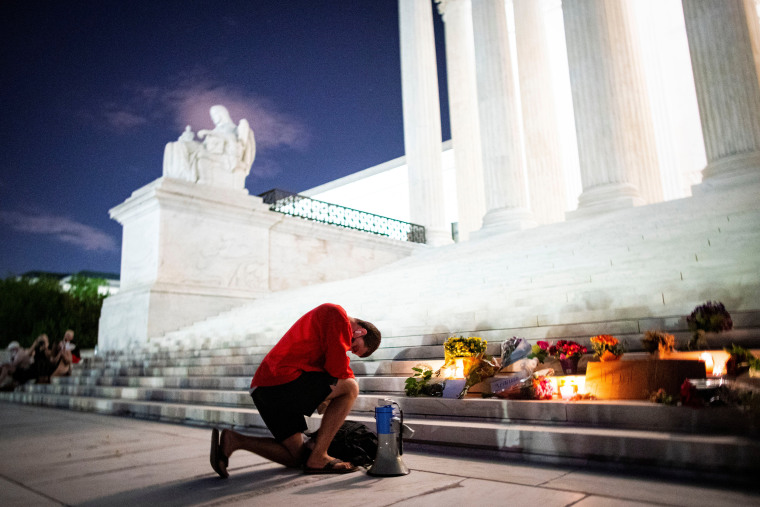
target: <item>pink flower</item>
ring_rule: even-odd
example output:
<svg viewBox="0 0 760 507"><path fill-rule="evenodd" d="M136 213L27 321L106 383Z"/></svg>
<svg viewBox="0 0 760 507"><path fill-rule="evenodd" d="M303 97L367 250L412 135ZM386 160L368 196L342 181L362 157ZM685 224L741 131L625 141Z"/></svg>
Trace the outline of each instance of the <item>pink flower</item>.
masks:
<svg viewBox="0 0 760 507"><path fill-rule="evenodd" d="M547 350L549 347L549 343L546 341L537 341L537 345L543 350Z"/></svg>

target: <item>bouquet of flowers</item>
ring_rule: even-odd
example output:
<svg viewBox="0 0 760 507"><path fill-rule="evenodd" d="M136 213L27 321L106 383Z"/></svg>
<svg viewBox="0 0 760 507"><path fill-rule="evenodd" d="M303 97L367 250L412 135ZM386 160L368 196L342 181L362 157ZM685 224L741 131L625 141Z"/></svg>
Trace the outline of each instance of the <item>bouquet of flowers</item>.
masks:
<svg viewBox="0 0 760 507"><path fill-rule="evenodd" d="M733 376L737 376L749 370L760 370L760 359L756 358L752 352L748 349L732 344L732 348L724 347L724 351L730 354L726 364L726 374Z"/></svg>
<svg viewBox="0 0 760 507"><path fill-rule="evenodd" d="M446 371L456 370L460 369L457 363L461 363L461 374L465 380L464 387L458 397L462 398L470 387L486 379L495 375L499 368L491 356L486 353L487 347L487 341L477 337L466 337L449 337L444 345L445 359L444 365L436 372L436 376L441 376Z"/></svg>
<svg viewBox="0 0 760 507"><path fill-rule="evenodd" d="M449 337L444 345L445 358L447 362L452 358L463 357L473 357L486 352L487 346L487 342L479 337L470 337L466 338L459 336L461 337Z"/></svg>
<svg viewBox="0 0 760 507"><path fill-rule="evenodd" d="M651 354L659 351L661 353L669 353L674 350L675 338L672 334L668 334L658 330L647 330L642 340L643 349Z"/></svg>
<svg viewBox="0 0 760 507"><path fill-rule="evenodd" d="M541 372L537 372L524 379L518 384L506 390L496 393L495 396L506 399L541 400L545 400L552 399L554 395L554 389L553 385L549 379L549 375L541 374L551 370L543 370Z"/></svg>
<svg viewBox="0 0 760 507"><path fill-rule="evenodd" d="M552 384L549 380L547 376L539 375L534 375L531 379L532 386L528 388L532 393L532 399L545 400L553 399L554 393L554 389Z"/></svg>
<svg viewBox="0 0 760 507"><path fill-rule="evenodd" d="M501 368L504 368L517 361L527 356L531 352L531 348L524 339L516 337L510 338L501 343Z"/></svg>
<svg viewBox="0 0 760 507"><path fill-rule="evenodd" d="M583 354L587 352L587 348L574 341L564 340L560 340L549 348L549 354L561 360L576 358L580 358Z"/></svg>
<svg viewBox="0 0 760 507"><path fill-rule="evenodd" d="M723 304L719 302L707 301L705 304L697 306L687 318L686 321L689 329L693 335L692 339L689 343L689 349L700 348L705 344L705 332L720 332L732 329L733 323L730 315Z"/></svg>
<svg viewBox="0 0 760 507"><path fill-rule="evenodd" d="M546 358L549 354L550 343L544 341L539 341L531 347L531 352L527 356L528 360L529 359L537 358L542 364Z"/></svg>
<svg viewBox="0 0 760 507"><path fill-rule="evenodd" d="M624 354L624 348L614 336L608 335L598 335L590 338L590 340L596 357L602 361L615 360Z"/></svg>

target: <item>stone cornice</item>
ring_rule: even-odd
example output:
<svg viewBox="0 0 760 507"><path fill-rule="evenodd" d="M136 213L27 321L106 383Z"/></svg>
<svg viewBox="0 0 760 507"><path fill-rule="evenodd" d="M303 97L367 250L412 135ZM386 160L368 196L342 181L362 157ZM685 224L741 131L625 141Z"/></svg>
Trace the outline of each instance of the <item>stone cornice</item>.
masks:
<svg viewBox="0 0 760 507"><path fill-rule="evenodd" d="M169 178L159 178L132 193L130 197L121 204L109 210L110 217L122 224L158 209L179 210L191 210L196 207L203 207L204 212L223 219L252 221L250 223L264 223L269 226L280 219L278 215L270 211L268 205L264 204L260 197L249 195L246 190L238 191L200 185Z"/></svg>

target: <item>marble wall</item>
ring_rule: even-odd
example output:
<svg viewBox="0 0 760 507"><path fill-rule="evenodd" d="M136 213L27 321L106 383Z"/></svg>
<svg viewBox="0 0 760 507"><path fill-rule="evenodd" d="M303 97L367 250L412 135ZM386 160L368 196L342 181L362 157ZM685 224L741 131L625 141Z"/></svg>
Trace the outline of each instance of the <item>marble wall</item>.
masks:
<svg viewBox="0 0 760 507"><path fill-rule="evenodd" d="M123 226L121 292L105 300L100 322L99 346L102 350L121 349L146 343L149 339L217 314L271 292L357 276L409 255L415 250L427 247L314 222L270 211L259 197L249 195L245 190L217 188L170 178L160 178L134 192L125 202L110 211L112 217Z"/></svg>

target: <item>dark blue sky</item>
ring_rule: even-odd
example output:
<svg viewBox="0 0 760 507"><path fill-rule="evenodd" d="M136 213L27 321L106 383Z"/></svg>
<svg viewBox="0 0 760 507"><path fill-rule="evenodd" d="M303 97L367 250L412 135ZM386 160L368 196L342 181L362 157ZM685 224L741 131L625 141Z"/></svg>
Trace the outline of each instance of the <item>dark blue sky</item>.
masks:
<svg viewBox="0 0 760 507"><path fill-rule="evenodd" d="M164 145L175 140L188 122L195 131L212 126L207 109L216 102L227 105L235 122L244 116L252 124L257 140L257 156L246 186L253 195L275 187L299 192L404 154L397 2L393 0L310 0L124 1L90 0L65 1L5 0L0 8L0 105L5 116L0 129L0 277L35 270L62 272L92 270L119 273L121 226L108 217L108 209L123 202L133 191L161 176ZM434 12L438 52L444 140L449 138L441 17Z"/></svg>

